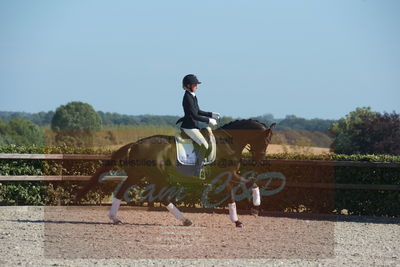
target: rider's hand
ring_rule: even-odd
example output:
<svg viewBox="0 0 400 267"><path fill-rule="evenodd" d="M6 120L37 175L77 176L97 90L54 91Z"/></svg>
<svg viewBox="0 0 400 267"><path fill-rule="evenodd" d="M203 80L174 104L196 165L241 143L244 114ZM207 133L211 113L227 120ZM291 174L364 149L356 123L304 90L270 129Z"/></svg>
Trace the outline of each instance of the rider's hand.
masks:
<svg viewBox="0 0 400 267"><path fill-rule="evenodd" d="M218 113L212 113L212 118L217 119L218 119L222 116Z"/></svg>
<svg viewBox="0 0 400 267"><path fill-rule="evenodd" d="M215 119L211 118L209 120L209 124L213 125L211 126L216 126L217 125L217 121Z"/></svg>

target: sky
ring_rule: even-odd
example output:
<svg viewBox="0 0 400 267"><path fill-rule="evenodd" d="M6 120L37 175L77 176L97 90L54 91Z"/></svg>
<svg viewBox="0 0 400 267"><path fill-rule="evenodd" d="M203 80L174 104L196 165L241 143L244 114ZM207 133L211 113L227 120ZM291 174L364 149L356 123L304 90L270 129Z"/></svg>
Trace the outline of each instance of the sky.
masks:
<svg viewBox="0 0 400 267"><path fill-rule="evenodd" d="M276 1L258 0L217 0L187 1L181 0L155 1L54 0L42 1L1 0L0 5L0 111L16 111L35 112L52 110L71 101L82 101L90 104L97 110L126 114L183 115L182 101L183 93L181 82L184 75L194 72L202 83L197 92L200 109L207 111L218 112L225 116L246 118L271 113L278 119L290 114L306 118L339 119L358 107L367 106L378 112L400 112L400 0L339 0L331 1L309 0Z"/></svg>

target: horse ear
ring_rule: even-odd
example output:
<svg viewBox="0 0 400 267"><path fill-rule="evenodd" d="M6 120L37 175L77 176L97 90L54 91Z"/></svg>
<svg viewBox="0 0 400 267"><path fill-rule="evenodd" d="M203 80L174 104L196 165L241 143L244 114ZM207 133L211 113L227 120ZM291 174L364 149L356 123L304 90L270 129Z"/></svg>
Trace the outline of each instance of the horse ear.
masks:
<svg viewBox="0 0 400 267"><path fill-rule="evenodd" d="M276 123L272 123L269 128L272 129L274 129L276 125Z"/></svg>

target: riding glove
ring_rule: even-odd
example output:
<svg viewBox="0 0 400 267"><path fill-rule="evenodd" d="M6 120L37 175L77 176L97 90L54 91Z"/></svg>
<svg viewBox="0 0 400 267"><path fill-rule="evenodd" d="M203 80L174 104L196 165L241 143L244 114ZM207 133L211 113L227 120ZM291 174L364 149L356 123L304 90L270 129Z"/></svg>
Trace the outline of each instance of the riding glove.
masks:
<svg viewBox="0 0 400 267"><path fill-rule="evenodd" d="M209 124L213 125L211 126L216 126L217 125L217 121L215 119L211 118L209 118Z"/></svg>

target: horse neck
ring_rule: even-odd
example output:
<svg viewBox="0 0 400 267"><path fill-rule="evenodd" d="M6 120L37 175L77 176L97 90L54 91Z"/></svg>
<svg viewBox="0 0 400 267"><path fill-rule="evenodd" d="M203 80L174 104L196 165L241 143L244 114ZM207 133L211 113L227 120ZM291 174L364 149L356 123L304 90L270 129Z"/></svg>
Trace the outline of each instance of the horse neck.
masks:
<svg viewBox="0 0 400 267"><path fill-rule="evenodd" d="M230 147L236 154L241 155L242 152L244 148L248 143L247 139L249 139L244 136L245 130L230 130L218 129L213 131L214 134L217 139L217 143L219 141L224 143L229 144Z"/></svg>

